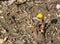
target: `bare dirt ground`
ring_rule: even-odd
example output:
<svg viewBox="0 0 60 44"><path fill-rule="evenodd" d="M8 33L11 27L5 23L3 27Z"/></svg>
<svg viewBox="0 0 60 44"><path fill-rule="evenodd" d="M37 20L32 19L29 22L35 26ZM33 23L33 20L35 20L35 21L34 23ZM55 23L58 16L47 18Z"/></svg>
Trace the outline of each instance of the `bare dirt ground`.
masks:
<svg viewBox="0 0 60 44"><path fill-rule="evenodd" d="M0 2L0 40L1 38L4 39L6 38L5 44L60 44L60 9L57 9L56 6L58 4L60 4L60 0L28 0L22 3L20 3L16 2L16 1L9 5L8 4L7 2L1 1ZM46 31L44 35L42 34L41 33L39 30L40 29L39 26L41 22L38 20L36 18L37 13L38 13L41 12L43 13L45 17L44 18L46 24L45 29Z"/></svg>

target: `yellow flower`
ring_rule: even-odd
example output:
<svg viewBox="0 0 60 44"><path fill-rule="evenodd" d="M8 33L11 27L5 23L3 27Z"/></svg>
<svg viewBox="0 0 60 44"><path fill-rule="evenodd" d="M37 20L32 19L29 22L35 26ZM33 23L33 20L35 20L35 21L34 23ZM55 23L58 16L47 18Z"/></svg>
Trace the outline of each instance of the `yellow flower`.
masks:
<svg viewBox="0 0 60 44"><path fill-rule="evenodd" d="M45 16L41 13L38 13L37 16L38 19L43 19L44 17Z"/></svg>

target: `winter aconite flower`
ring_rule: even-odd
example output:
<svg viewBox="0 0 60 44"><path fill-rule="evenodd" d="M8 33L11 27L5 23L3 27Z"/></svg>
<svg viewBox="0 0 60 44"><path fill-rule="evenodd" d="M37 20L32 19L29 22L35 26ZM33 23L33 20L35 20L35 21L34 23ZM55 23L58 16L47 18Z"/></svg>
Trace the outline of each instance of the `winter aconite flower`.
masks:
<svg viewBox="0 0 60 44"><path fill-rule="evenodd" d="M44 17L43 13L38 13L37 16L37 18L42 20L42 23L40 31L41 29L41 32L44 32L45 23L44 22Z"/></svg>

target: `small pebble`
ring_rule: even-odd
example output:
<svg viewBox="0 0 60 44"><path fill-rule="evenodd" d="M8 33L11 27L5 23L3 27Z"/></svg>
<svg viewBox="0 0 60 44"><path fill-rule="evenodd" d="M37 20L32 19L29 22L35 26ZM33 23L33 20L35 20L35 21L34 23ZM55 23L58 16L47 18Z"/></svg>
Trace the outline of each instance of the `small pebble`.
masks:
<svg viewBox="0 0 60 44"><path fill-rule="evenodd" d="M35 3L39 3L41 2L36 0Z"/></svg>
<svg viewBox="0 0 60 44"><path fill-rule="evenodd" d="M34 27L32 25L28 25L30 26L26 26L29 27Z"/></svg>
<svg viewBox="0 0 60 44"><path fill-rule="evenodd" d="M26 0L17 0L17 2L22 3L26 2Z"/></svg>
<svg viewBox="0 0 60 44"><path fill-rule="evenodd" d="M2 16L0 16L0 18L5 18Z"/></svg>
<svg viewBox="0 0 60 44"><path fill-rule="evenodd" d="M60 39L59 35L57 38Z"/></svg>
<svg viewBox="0 0 60 44"><path fill-rule="evenodd" d="M60 13L59 15L56 16L59 17L60 17Z"/></svg>
<svg viewBox="0 0 60 44"><path fill-rule="evenodd" d="M57 29L59 28L55 27L56 30L59 30Z"/></svg>
<svg viewBox="0 0 60 44"><path fill-rule="evenodd" d="M55 33L52 35L55 36Z"/></svg>
<svg viewBox="0 0 60 44"><path fill-rule="evenodd" d="M14 4L12 3L16 1L17 0L9 0L8 3L8 5Z"/></svg>
<svg viewBox="0 0 60 44"><path fill-rule="evenodd" d="M7 35L4 39L5 42L8 38L8 37Z"/></svg>
<svg viewBox="0 0 60 44"><path fill-rule="evenodd" d="M5 43L4 39L0 39L0 44L5 44L4 41Z"/></svg>
<svg viewBox="0 0 60 44"><path fill-rule="evenodd" d="M0 15L3 11L0 10Z"/></svg>
<svg viewBox="0 0 60 44"><path fill-rule="evenodd" d="M42 21L36 17L33 17L33 20L35 20Z"/></svg>
<svg viewBox="0 0 60 44"><path fill-rule="evenodd" d="M6 34L6 30L4 30L0 32L4 34L5 32Z"/></svg>
<svg viewBox="0 0 60 44"><path fill-rule="evenodd" d="M51 15L52 14L48 14L49 18Z"/></svg>
<svg viewBox="0 0 60 44"><path fill-rule="evenodd" d="M57 4L56 7L58 9L60 9L60 4Z"/></svg>

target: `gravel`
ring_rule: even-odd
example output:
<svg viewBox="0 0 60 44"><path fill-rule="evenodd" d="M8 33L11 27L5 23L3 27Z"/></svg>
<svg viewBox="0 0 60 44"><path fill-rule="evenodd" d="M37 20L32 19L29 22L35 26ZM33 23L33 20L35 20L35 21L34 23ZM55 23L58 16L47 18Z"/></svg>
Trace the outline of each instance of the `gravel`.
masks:
<svg viewBox="0 0 60 44"><path fill-rule="evenodd" d="M16 1L16 0L11 1L13 0L9 0L7 1L0 1L1 2L0 5L0 38L4 40L5 40L4 44L60 44L60 6L59 8L60 4L59 5L60 1L58 0L24 0L26 1L22 0L17 1L19 0ZM44 14L44 19L46 24L45 29L46 31L43 35L40 31L41 20L36 18L37 13L38 13L41 12Z"/></svg>

